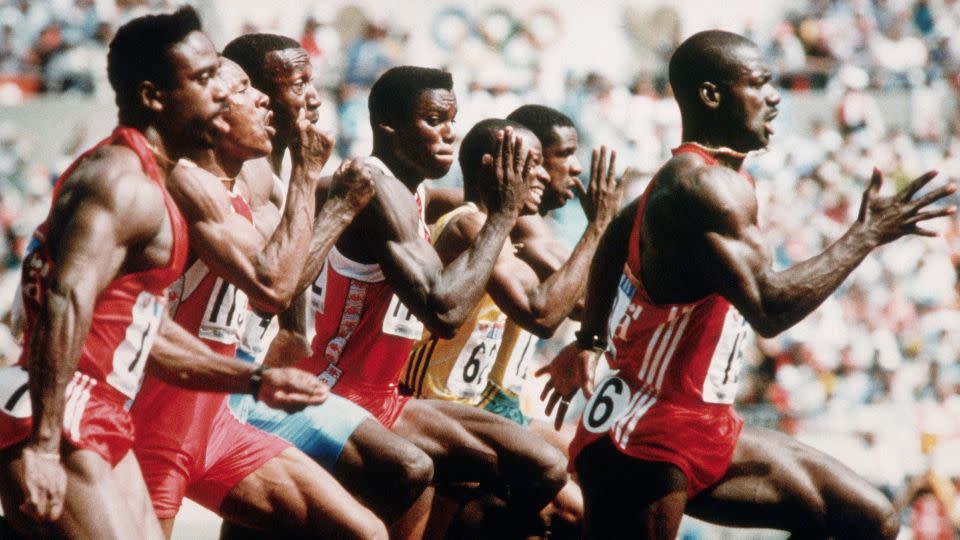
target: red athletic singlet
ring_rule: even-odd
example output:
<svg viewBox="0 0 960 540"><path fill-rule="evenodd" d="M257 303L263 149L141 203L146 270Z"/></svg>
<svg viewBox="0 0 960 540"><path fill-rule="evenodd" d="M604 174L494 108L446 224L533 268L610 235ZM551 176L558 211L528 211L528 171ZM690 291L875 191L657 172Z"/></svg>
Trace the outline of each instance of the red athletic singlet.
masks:
<svg viewBox="0 0 960 540"><path fill-rule="evenodd" d="M179 510L183 497L187 496L214 512L219 512L222 501L234 486L269 460L290 446L285 441L240 422L232 415L227 405L228 394L190 390L173 386L148 375L131 411L137 432L135 450L157 516L161 519L173 518ZM190 267L170 288L173 319L215 351L232 358L235 354L247 309L247 295L223 278L211 272L201 260L196 259ZM254 217L246 201L235 192L230 195L233 211L252 222ZM189 161L178 166L193 166Z"/></svg>
<svg viewBox="0 0 960 540"><path fill-rule="evenodd" d="M235 354L240 331L247 308L247 296L223 278L211 272L201 260L195 259L186 272L169 288L171 301L171 314L176 322L203 340L205 344L218 353L231 357ZM202 438L210 428L211 420L225 403L226 393L194 391L173 386L155 377L147 376L131 410L138 434L138 439L145 440L157 432L181 440L186 440L195 434L194 438ZM231 194L231 200L234 211L252 222L252 214L247 204L239 195ZM138 448L142 446L138 440Z"/></svg>
<svg viewBox="0 0 960 540"><path fill-rule="evenodd" d="M149 352L167 302L166 289L183 271L188 255L188 234L186 225L177 207L165 188L164 177L145 138L135 129L120 126L108 137L82 155L61 175L54 188L54 200L59 192L62 184L85 158L101 147L109 145L125 146L137 153L144 173L161 188L173 235L170 261L164 266L145 271L123 275L111 282L97 297L90 329L83 344L74 380L67 385L64 419L64 436L77 446L95 451L114 465L128 452L133 440L133 430L123 404L138 393ZM47 280L55 263L51 258L47 241L49 218L34 232L33 247L23 263L21 287L26 320L23 352L18 363L21 368L7 368L0 384L0 397L4 402L0 417L0 445L7 447L29 436L31 420L26 371L31 338L48 286Z"/></svg>
<svg viewBox="0 0 960 540"><path fill-rule="evenodd" d="M606 433L621 452L641 459L673 463L687 475L691 495L717 481L728 467L743 422L732 409L741 365L740 347L746 335L747 327L742 316L720 294L712 294L692 303L659 305L650 299L641 280L640 234L646 202L656 178L654 178L640 200L630 238L628 255L609 322L614 352L609 355L610 367L619 372L600 383L585 410L570 450L571 464L583 447ZM719 165L714 157L696 145L685 144L674 150L672 154L696 153L709 165Z"/></svg>
<svg viewBox="0 0 960 540"><path fill-rule="evenodd" d="M362 264L348 259L334 247L312 287L311 307L315 312L316 334L312 343L313 356L299 363L298 367L316 374L331 387L334 392L364 406L386 426L391 427L408 399L400 396L397 388L402 370L411 351L423 332L423 325L399 300L377 264ZM420 232L428 240L429 230L425 223L423 203L423 186L414 194L420 216ZM378 159L372 158L367 161L390 175L389 170Z"/></svg>

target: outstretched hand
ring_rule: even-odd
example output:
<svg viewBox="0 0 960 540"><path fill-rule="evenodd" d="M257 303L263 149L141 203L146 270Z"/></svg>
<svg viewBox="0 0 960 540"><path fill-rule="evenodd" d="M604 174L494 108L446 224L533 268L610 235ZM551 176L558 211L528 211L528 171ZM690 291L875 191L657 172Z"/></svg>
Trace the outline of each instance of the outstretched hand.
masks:
<svg viewBox="0 0 960 540"><path fill-rule="evenodd" d="M564 347L552 361L535 372L535 376L548 375L549 377L540 396L541 401L546 401L546 415L551 416L556 411L554 425L555 429L560 430L563 424L570 400L578 390L583 390L585 397L589 398L593 394L595 373L600 353L592 350L582 350L573 342Z"/></svg>
<svg viewBox="0 0 960 540"><path fill-rule="evenodd" d="M625 186L624 180L632 171L629 166L618 179L615 174L616 168L616 151L611 151L607 161L607 147L603 145L598 149L592 151L590 178L587 192L578 180L576 187L579 191L581 205L588 220L604 227L615 217L620 208Z"/></svg>
<svg viewBox="0 0 960 540"><path fill-rule="evenodd" d="M484 154L482 158L482 172L491 179L488 183L495 187L488 202L488 208L492 213L499 212L507 213L514 212L519 212L529 187L529 179L533 164L533 156L531 151L524 152L522 137L514 135L511 126L497 133L498 147L495 155Z"/></svg>
<svg viewBox="0 0 960 540"><path fill-rule="evenodd" d="M939 173L930 171L915 179L899 192L891 196L885 197L880 195L883 178L881 172L875 168L869 183L863 195L857 222L864 228L870 239L878 245L888 243L906 235L936 236L935 232L920 226L921 222L935 218L951 215L956 212L956 206L952 205L938 208L929 208L932 204L956 192L957 186L951 183L931 191L916 199L911 199Z"/></svg>
<svg viewBox="0 0 960 540"><path fill-rule="evenodd" d="M260 391L257 397L268 406L290 412L296 412L310 405L317 405L322 403L327 399L329 392L328 386L313 375L297 368L285 367L281 368L271 368L264 370Z"/></svg>
<svg viewBox="0 0 960 540"><path fill-rule="evenodd" d="M295 164L301 164L318 174L326 163L332 153L335 142L333 135L329 132L320 129L306 118L305 109L301 108L295 123L294 135L290 143L291 158Z"/></svg>

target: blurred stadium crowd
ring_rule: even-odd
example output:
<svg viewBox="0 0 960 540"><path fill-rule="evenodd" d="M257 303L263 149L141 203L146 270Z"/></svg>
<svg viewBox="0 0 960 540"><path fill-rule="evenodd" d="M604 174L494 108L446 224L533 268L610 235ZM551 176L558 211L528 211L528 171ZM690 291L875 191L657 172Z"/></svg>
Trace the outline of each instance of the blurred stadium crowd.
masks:
<svg viewBox="0 0 960 540"><path fill-rule="evenodd" d="M783 430L841 459L904 505L904 522L915 538L955 538L960 524L960 312L957 281L960 258L960 220L940 220L937 238L914 238L884 248L866 262L833 297L804 322L775 339L757 340L748 355L738 408L749 422ZM884 173L890 190L929 169L940 170L939 182L960 181L960 126L955 99L960 82L960 0L813 0L787 3L781 22L771 27L727 28L753 37L768 54L785 96L772 148L747 161L758 187L764 232L778 267L790 266L822 250L856 218L863 188L874 166ZM637 167L627 192L635 196L680 139L679 115L666 83L664 66L674 45L693 29L684 28L682 15L668 6L642 12L625 8L622 27L610 30L633 34L636 71L623 75L568 69L549 43L569 23L562 11L544 7L525 10L522 17L499 7L478 15L456 6L437 8L427 24L443 65L454 74L459 102L458 127L464 134L478 119L505 115L522 103L538 102L562 109L578 124L583 164L592 147L604 143L620 151L619 163ZM7 107L65 92L109 103L112 97L105 75L106 48L114 28L142 12L170 7L171 2L139 0L1 0L0 11L0 104ZM365 155L372 144L366 105L367 89L381 71L395 64L423 62L408 50L411 28L402 28L368 10L344 7L336 14L307 11L295 36L313 57L317 86L325 93L323 127L336 130L338 156ZM51 184L69 158L100 134L80 130L68 137L59 158L42 163L30 159L30 127L0 119L0 258L6 270L0 279L0 313L9 313L22 254L32 229L45 217ZM552 216L557 230L573 243L584 222L579 208L567 207ZM13 361L20 350L7 326L0 324L0 363ZM830 108L815 115L800 105L811 92ZM541 347L541 363L569 336L565 332ZM905 106L893 122L883 97L895 96ZM245 20L243 31L276 31L271 26ZM440 182L457 185L457 170ZM640 37L645 28L656 28L653 36Z"/></svg>

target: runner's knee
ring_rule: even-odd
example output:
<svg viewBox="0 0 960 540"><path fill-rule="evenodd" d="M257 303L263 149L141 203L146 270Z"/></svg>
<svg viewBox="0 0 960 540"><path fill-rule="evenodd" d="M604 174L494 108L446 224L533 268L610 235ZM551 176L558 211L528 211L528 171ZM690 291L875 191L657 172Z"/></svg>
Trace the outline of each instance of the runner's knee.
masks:
<svg viewBox="0 0 960 540"><path fill-rule="evenodd" d="M401 462L401 480L406 487L408 491L415 491L418 495L432 482L434 473L434 465L432 459L425 453L412 445L410 445L409 451L403 452L403 459Z"/></svg>

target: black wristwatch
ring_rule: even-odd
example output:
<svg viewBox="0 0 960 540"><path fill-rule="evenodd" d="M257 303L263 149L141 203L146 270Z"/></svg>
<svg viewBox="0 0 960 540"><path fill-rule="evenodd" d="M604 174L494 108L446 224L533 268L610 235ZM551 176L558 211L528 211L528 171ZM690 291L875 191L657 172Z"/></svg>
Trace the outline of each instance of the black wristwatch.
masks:
<svg viewBox="0 0 960 540"><path fill-rule="evenodd" d="M588 333L582 330L575 331L576 342L579 349L586 350L591 350L598 353L606 351L608 347L608 343L606 339L601 337L597 334Z"/></svg>
<svg viewBox="0 0 960 540"><path fill-rule="evenodd" d="M251 375L249 381L249 393L253 396L254 400L258 400L258 396L263 382L263 376L265 369L261 363Z"/></svg>

